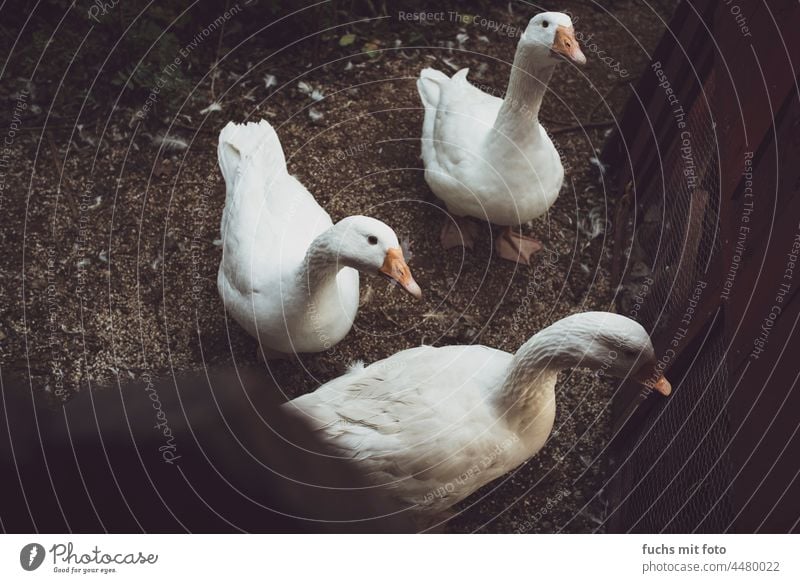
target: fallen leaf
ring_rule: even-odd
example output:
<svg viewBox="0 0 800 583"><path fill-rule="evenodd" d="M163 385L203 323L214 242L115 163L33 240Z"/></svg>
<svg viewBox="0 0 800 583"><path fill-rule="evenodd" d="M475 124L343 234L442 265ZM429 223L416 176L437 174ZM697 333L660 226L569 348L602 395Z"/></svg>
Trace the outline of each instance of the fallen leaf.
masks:
<svg viewBox="0 0 800 583"><path fill-rule="evenodd" d="M375 42L370 41L364 44L363 49L370 58L375 58L380 55L379 49L379 45Z"/></svg>

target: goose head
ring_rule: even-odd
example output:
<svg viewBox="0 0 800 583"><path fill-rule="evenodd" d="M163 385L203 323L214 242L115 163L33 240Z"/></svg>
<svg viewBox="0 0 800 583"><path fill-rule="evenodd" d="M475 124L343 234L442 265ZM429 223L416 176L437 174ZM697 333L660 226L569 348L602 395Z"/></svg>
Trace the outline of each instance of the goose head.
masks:
<svg viewBox="0 0 800 583"><path fill-rule="evenodd" d="M376 219L364 216L350 216L336 223L332 229L333 237L329 244L329 251L338 263L367 274L381 276L396 284L418 300L422 294L420 287L415 281L405 260L396 234L388 225Z"/></svg>
<svg viewBox="0 0 800 583"><path fill-rule="evenodd" d="M671 386L662 373L649 335L641 325L633 320L622 315L606 312L588 312L570 316L559 322L565 325L564 332L572 337L563 346L574 366L581 366L599 371L603 374L617 378L630 378L643 385L656 390L666 396L671 393Z"/></svg>
<svg viewBox="0 0 800 583"><path fill-rule="evenodd" d="M643 385L656 390L667 397L671 391L671 385L663 375L650 338L645 329L640 324L622 315L606 312L586 312L567 316L533 336L517 353L522 366L534 370L548 369L557 370L574 367L588 368L597 371L602 375L618 378L630 378Z"/></svg>
<svg viewBox="0 0 800 583"><path fill-rule="evenodd" d="M567 14L556 12L545 12L537 15L532 18L520 40L518 49L527 51L535 62L542 63L556 64L565 59L578 65L586 64L586 58L582 51L576 38L571 18Z"/></svg>

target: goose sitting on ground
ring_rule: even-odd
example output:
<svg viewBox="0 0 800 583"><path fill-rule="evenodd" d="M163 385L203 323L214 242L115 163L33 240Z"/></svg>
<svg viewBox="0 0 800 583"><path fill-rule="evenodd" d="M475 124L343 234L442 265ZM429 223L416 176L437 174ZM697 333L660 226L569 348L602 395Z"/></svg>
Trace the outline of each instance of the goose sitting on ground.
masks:
<svg viewBox="0 0 800 583"><path fill-rule="evenodd" d="M396 234L383 222L365 216L351 216L335 224L304 186L287 171L283 150L274 129L264 120L258 123L228 124L219 135L218 157L227 191L221 226L223 254L218 274L218 290L228 313L260 343L262 355L266 358L302 352L320 352L339 342L351 329L359 304L359 271L383 276L395 282L414 297L421 298L421 291L405 262Z"/></svg>
<svg viewBox="0 0 800 583"><path fill-rule="evenodd" d="M405 350L369 366L355 365L345 375L283 405L309 422L332 449L357 463L369 479L415 515L420 525L441 514L485 484L519 466L542 449L552 429L555 413L555 387L559 370L582 366L621 378L629 376L667 396L672 387L661 374L649 336L640 324L623 316L605 312L590 312L568 316L534 335L514 354L478 345L437 347L423 346Z"/></svg>
<svg viewBox="0 0 800 583"><path fill-rule="evenodd" d="M570 17L563 13L549 12L532 17L518 44L504 100L486 93L467 82L468 69L462 69L451 78L439 71L429 68L423 69L416 84L425 109L422 136L422 156L425 167L425 179L434 194L444 202L452 218L446 221L441 236L443 247L464 246L472 249L475 226L463 217L473 217L506 227L496 241L496 252L502 258L528 264L531 255L542 247L539 241L516 232L512 228L544 215L556 199L563 182L564 171L559 154L538 118L541 102L555 66L565 59L582 66L586 60L575 37Z"/></svg>

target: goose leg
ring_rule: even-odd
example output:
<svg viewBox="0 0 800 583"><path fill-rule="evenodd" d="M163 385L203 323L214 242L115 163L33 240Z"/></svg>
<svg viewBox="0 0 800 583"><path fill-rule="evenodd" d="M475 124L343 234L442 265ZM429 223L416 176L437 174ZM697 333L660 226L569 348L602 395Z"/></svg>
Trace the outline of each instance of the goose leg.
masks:
<svg viewBox="0 0 800 583"><path fill-rule="evenodd" d="M477 233L477 226L469 218L450 215L446 219L441 231L440 240L444 249L449 249L455 247L462 247L472 250L474 245L474 240Z"/></svg>
<svg viewBox="0 0 800 583"><path fill-rule="evenodd" d="M542 243L537 239L526 236L514 231L510 226L503 230L496 240L496 253L500 258L526 265L530 265L530 257L535 253L542 249Z"/></svg>

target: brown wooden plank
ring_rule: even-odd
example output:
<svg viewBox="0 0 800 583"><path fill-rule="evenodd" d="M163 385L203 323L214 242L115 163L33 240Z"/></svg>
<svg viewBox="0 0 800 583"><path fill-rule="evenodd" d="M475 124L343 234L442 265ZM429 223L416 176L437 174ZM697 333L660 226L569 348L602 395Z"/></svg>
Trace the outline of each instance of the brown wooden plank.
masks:
<svg viewBox="0 0 800 583"><path fill-rule="evenodd" d="M605 150L602 157L618 171L621 188L636 176L641 176L642 164L638 159L657 150L656 143L663 139L659 132L669 132L669 127L662 122L672 113L654 71L649 66L635 86L631 86L633 95L629 100L622 118L621 131L609 141L614 144ZM660 62L668 80L681 99L686 100L692 88L680 81L692 75L691 62L679 47L691 44L703 30L702 23L696 11L700 9L706 9L710 2L694 2L694 9L686 2L681 3L667 31L654 52L652 62ZM634 178L634 188L638 189Z"/></svg>
<svg viewBox="0 0 800 583"><path fill-rule="evenodd" d="M753 0L739 2L752 37L745 37L727 5L718 2L714 19L714 40L719 44L711 77L716 79L716 90L705 88L713 97L701 106L692 103L692 111L710 107L708 113L717 123L720 160L702 160L706 165L720 163L719 210L722 246L707 276L709 288L691 326L666 376L676 380L686 373L688 363L713 314L722 319L731 344L727 362L735 375L745 375L730 404L731 426L739 431L729 450L735 470L743 469L733 486L735 512L742 511L733 526L735 531L751 532L765 520L761 530L783 532L800 517L800 483L792 483L800 464L800 438L795 432L800 408L800 390L795 383L800 366L795 349L780 357L779 350L800 338L793 326L800 309L800 261L794 268L797 272L786 282L787 256L800 229L800 104L794 94L797 71L790 68L786 50L800 64L800 35L793 34L800 26L800 4L795 0L780 0L767 4ZM675 152L675 141L665 129L665 108L634 103L628 105L631 118L645 121L649 111L658 111L654 127L624 135L633 150L630 164L640 202L649 204L659 195L661 169L662 162L667 174L681 163ZM753 165L753 188L760 193L758 214L753 210L752 233L737 273L735 285L722 313L716 311L720 291L734 251L743 208L742 167L746 150L758 152ZM624 386L614 403L615 433L628 442L636 437L637 427L653 400L642 401L637 386ZM762 355L751 356L762 324L777 304L782 310L772 326ZM683 254L692 254L701 204L692 201ZM663 330L654 338L657 352L663 352L671 330ZM685 296L687 280L681 280L675 296ZM613 520L623 525L625 509L617 510ZM636 150L636 144L651 144L649 151ZM693 84L691 78L685 78L683 92ZM747 116L743 123L739 110L739 100ZM621 476L614 485L626 489ZM780 41L776 27L782 33L787 49ZM680 303L675 304L670 313L675 317ZM658 93L651 88L651 96L658 100ZM762 83L759 63L767 84ZM693 270L689 262L680 268ZM769 512L783 494L785 498ZM654 144L661 146L659 155Z"/></svg>
<svg viewBox="0 0 800 583"><path fill-rule="evenodd" d="M737 264L731 259L723 264L724 276L730 271L735 275L727 300L730 316L729 331L733 342L732 353L735 358L745 358L751 349L744 340L760 326L764 316L759 310L772 305L776 281L780 281L787 259L786 255L800 220L800 149L800 136L796 133L800 122L800 99L790 94L782 113L774 140L763 149L752 171L752 197L742 194L745 184L740 185L740 195L731 201L732 223L731 230L744 229L735 237L731 237L728 247L735 247L741 240L743 249L739 254L740 259ZM793 282L793 290L800 279L799 273ZM743 331L735 335L735 330L740 324ZM731 271L736 264L738 269Z"/></svg>
<svg viewBox="0 0 800 583"><path fill-rule="evenodd" d="M733 362L744 361L754 349L754 339L759 337L761 328L774 306L782 304L777 298L783 284L789 286L781 297L792 297L800 288L800 265L797 265L792 278L786 280L785 275L789 260L787 255L791 251L794 238L800 233L800 197L795 197L775 222L769 245L765 240L755 248L749 259L743 258L726 307L727 319L727 329L731 344L730 357Z"/></svg>
<svg viewBox="0 0 800 583"><path fill-rule="evenodd" d="M738 384L728 407L732 437L729 449L734 479L731 487L734 512L737 516L731 528L732 532L754 532L760 526L761 532L787 532L800 517L800 499L788 492L781 511L771 512L772 507L791 483L800 467L800 432L796 432L800 407L800 388L797 381L800 370L796 347L800 337L800 296L796 295L774 327L769 339L771 347L759 360L748 360L749 365L732 378L731 386Z"/></svg>
<svg viewBox="0 0 800 583"><path fill-rule="evenodd" d="M662 87L658 86L658 75L650 66L644 76L649 76L656 80L656 91L645 101L638 133L630 140L625 140L634 159L633 168L633 179L635 191L641 194L646 193L637 182L643 178L652 179L645 169L663 153L665 145L672 143L677 130L673 117L674 106L670 102ZM688 114L694 97L704 81L698 77L692 58L694 55L684 53L686 46L696 47L699 51L703 46L703 38L708 35L702 22L696 14L692 13L682 29L676 34L677 38L671 54L661 64L661 68L670 87L674 91L680 105ZM705 43L709 46L705 50L710 51L710 43Z"/></svg>
<svg viewBox="0 0 800 583"><path fill-rule="evenodd" d="M629 99L620 118L619 129L612 134L606 142L601 157L605 162L612 163L627 159L625 141L630 139L639 131L642 119L642 112L633 99ZM645 103L649 101L656 86L655 76L645 75L638 79L635 84L630 84L631 89L636 92ZM652 61L664 61L673 53L674 41L672 35L663 35L651 56ZM669 24L673 30L681 30L691 10L687 2L680 2L676 9ZM623 184L628 181L621 175L620 179Z"/></svg>
<svg viewBox="0 0 800 583"><path fill-rule="evenodd" d="M719 76L730 77L726 87L721 87L721 91L732 91L732 94L720 93L729 99L738 95L740 102L721 109L717 117L721 135L727 138L721 143L722 163L720 180L722 193L734 192L741 179L740 167L745 151L757 148L772 124L774 113L778 111L789 92L794 90L797 71L792 74L792 66L798 66L797 56L800 52L800 35L795 34L800 26L800 4L796 1L781 0L770 4L770 10L762 9L752 13L749 23L753 36L745 41L740 38L738 42L722 45L718 63ZM718 25L722 27L727 23L728 30L732 25L724 15L718 15ZM746 116L743 124L739 106ZM787 47L779 39L779 31ZM772 19L777 18L778 30ZM793 55L793 63L789 59L789 55Z"/></svg>
<svg viewBox="0 0 800 583"><path fill-rule="evenodd" d="M691 104L683 107L686 113L684 120L686 128L679 128L674 118L665 121L675 130L671 132L671 137L660 144L665 144L658 153L653 152L643 159L643 163L647 164L646 160L650 159L650 166L643 167L637 186L640 194L639 198L645 205L649 201L663 196L667 200L676 194L672 192L664 192L664 187L669 188L670 178L682 172L681 151L683 145L681 136L684 131L689 131L690 135L689 139L694 145L692 151L699 185L710 166L718 164L717 157L710 152L701 151L697 146L700 136L691 134L699 127L707 126L710 128L712 124L709 100L715 92L716 75L712 69L704 81L702 90L698 92Z"/></svg>
<svg viewBox="0 0 800 583"><path fill-rule="evenodd" d="M752 211L749 215L750 238L754 241L765 241L769 236L774 215L782 213L792 199L800 194L800 114L800 98L791 92L776 119L777 131L771 130L765 137L765 141L755 154L753 177L755 192L754 197L744 197L745 180L741 182L731 204L732 219L739 222L749 201L755 198Z"/></svg>

